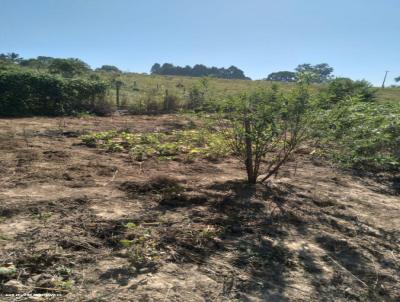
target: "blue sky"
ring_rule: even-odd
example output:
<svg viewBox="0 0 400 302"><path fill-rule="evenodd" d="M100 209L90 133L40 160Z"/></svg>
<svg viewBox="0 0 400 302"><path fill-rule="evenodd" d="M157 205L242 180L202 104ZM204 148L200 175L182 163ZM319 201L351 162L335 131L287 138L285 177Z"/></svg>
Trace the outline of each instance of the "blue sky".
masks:
<svg viewBox="0 0 400 302"><path fill-rule="evenodd" d="M282 70L293 70L299 63L329 63L335 70L335 75L368 80L377 85L381 84L385 70L390 70L388 84L394 84L393 78L400 75L400 0L394 0L200 0L142 0L0 0L0 52L16 52L26 58L44 55L59 57L79 57L95 68L105 64L113 64L126 71L148 72L152 64L168 62L179 65L202 63L208 66L228 67L233 64L244 70L247 75L255 79L266 77L271 72Z"/></svg>

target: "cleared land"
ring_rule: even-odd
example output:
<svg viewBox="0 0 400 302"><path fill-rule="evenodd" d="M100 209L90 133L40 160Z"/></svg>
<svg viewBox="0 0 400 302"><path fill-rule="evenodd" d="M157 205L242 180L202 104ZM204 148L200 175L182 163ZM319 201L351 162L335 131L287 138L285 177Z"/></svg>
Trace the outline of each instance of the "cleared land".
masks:
<svg viewBox="0 0 400 302"><path fill-rule="evenodd" d="M87 131L126 130L137 132L169 131L184 128L191 121L178 115L51 119L46 118L0 119L0 268L15 268L16 272L1 273L0 279L3 284L10 281L21 292L61 294L54 301L400 301L400 203L398 180L382 176L379 183L370 178L346 174L326 163L312 158L306 148L296 163L290 162L270 184L248 187L243 181L246 175L234 157L214 162L196 158L190 163L178 159L166 160L148 159L141 164L122 153L110 153L82 145L79 135ZM15 298L0 297L6 302ZM0 291L13 289L2 287Z"/></svg>

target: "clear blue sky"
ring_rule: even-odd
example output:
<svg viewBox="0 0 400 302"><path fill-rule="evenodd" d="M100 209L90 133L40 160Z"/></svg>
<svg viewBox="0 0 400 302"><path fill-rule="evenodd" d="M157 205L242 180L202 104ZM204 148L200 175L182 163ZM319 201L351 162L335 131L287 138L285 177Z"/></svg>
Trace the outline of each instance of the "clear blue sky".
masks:
<svg viewBox="0 0 400 302"><path fill-rule="evenodd" d="M392 84L394 76L400 76L400 0L207 0L142 0L0 0L0 52L16 52L26 58L42 55L58 57L79 57L95 68L108 63L127 71L148 72L152 64L168 62L178 65L202 63L209 66L228 67L233 64L244 70L247 75L255 79L266 77L271 72L282 70L292 70L300 63L327 63L334 67L336 76L347 76L357 79L366 79L377 85L381 83L385 69L390 71L388 84Z"/></svg>

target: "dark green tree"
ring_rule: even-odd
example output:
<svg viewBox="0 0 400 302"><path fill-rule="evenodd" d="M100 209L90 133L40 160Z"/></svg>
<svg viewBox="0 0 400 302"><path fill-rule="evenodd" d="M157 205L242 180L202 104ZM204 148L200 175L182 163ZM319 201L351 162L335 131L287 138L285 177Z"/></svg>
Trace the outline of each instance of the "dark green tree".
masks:
<svg viewBox="0 0 400 302"><path fill-rule="evenodd" d="M269 74L266 80L272 81L287 82L295 82L296 80L296 74L295 72L287 71L278 71L280 72L276 72Z"/></svg>
<svg viewBox="0 0 400 302"><path fill-rule="evenodd" d="M160 68L159 73L163 75L175 75L175 66L173 64L169 63L164 63Z"/></svg>
<svg viewBox="0 0 400 302"><path fill-rule="evenodd" d="M227 78L234 79L242 79L246 78L246 75L245 77L244 72L235 66L231 65L227 70Z"/></svg>
<svg viewBox="0 0 400 302"><path fill-rule="evenodd" d="M52 63L55 58L46 56L38 56L37 59L40 63L41 64L44 66L48 67Z"/></svg>
<svg viewBox="0 0 400 302"><path fill-rule="evenodd" d="M300 74L304 74L308 76L311 82L316 83L324 83L332 79L333 68L331 67L326 63L319 64L313 65L306 63L308 64L302 64L297 66L295 70L296 70L296 72Z"/></svg>
<svg viewBox="0 0 400 302"><path fill-rule="evenodd" d="M37 69L47 69L55 58L43 56L38 56L37 58L23 59L19 62L19 64L20 66L32 68Z"/></svg>
<svg viewBox="0 0 400 302"><path fill-rule="evenodd" d="M158 74L160 71L161 65L159 63L155 63L151 68L150 72L152 73L150 74Z"/></svg>
<svg viewBox="0 0 400 302"><path fill-rule="evenodd" d="M192 76L200 77L205 76L206 76L208 72L208 68L205 65L201 64L197 64L193 66L192 72Z"/></svg>
<svg viewBox="0 0 400 302"><path fill-rule="evenodd" d="M348 78L337 78L329 82L328 86L322 92L320 98L321 103L326 106L330 106L331 104L335 104L349 97L357 97L360 101L371 102L376 98L376 94L377 90L373 88L372 84L364 80L360 81L354 81Z"/></svg>
<svg viewBox="0 0 400 302"><path fill-rule="evenodd" d="M39 61L36 59L31 58L31 59L22 60L19 64L20 64L20 66L32 68L39 69L42 67Z"/></svg>
<svg viewBox="0 0 400 302"><path fill-rule="evenodd" d="M49 66L49 70L51 73L64 75L62 76L69 78L79 75L81 75L91 70L89 65L81 60L79 59L73 58L65 59L55 58L57 59L53 59Z"/></svg>
<svg viewBox="0 0 400 302"><path fill-rule="evenodd" d="M121 70L115 66L111 65L102 65L101 67L96 69L96 71L101 71L112 72L121 73Z"/></svg>
<svg viewBox="0 0 400 302"><path fill-rule="evenodd" d="M5 53L0 54L0 61L5 61L11 63L19 63L22 59L19 54L12 52L11 53L3 54Z"/></svg>
<svg viewBox="0 0 400 302"><path fill-rule="evenodd" d="M194 77L212 77L234 79L250 79L245 76L244 72L235 66L231 66L227 68L208 67L202 64L197 64L192 67L186 65L185 67L175 66L170 63L164 63L161 67L161 65L157 63L152 66L151 71L152 74L169 75L191 76Z"/></svg>

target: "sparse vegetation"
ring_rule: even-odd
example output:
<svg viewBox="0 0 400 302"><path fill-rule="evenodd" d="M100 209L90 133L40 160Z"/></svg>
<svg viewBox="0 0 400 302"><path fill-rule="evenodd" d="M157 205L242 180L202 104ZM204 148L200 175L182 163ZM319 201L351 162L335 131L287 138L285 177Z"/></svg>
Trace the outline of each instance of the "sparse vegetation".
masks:
<svg viewBox="0 0 400 302"><path fill-rule="evenodd" d="M62 117L0 118L0 293L60 294L60 301L79 301L89 293L98 293L87 301L127 301L136 300L217 301L267 300L398 301L400 292L398 231L400 154L400 114L398 88L378 90L366 82L334 77L328 64L301 64L297 73L275 73L266 81L230 80L209 77L193 78L178 76L142 75L124 72L113 66L105 65L94 71L79 60L61 60L47 57L25 60L14 54L0 56L0 116L50 115Z"/></svg>
<svg viewBox="0 0 400 302"><path fill-rule="evenodd" d="M157 247L157 243L151 234L151 230L139 225L132 223L128 223L124 226L128 229L125 235L126 239L121 239L120 242L123 247L127 249L126 255L131 263L135 268L139 270L145 267L154 266L159 258Z"/></svg>
<svg viewBox="0 0 400 302"><path fill-rule="evenodd" d="M400 302L400 77L399 0L369 1L136 1L0 0L0 302L373 302Z"/></svg>
<svg viewBox="0 0 400 302"><path fill-rule="evenodd" d="M187 160L194 157L201 157L211 159L217 159L229 155L230 151L224 139L224 136L219 133L213 133L209 130L205 129L197 130L175 130L169 133L158 132L150 133L136 133L109 131L87 134L81 137L83 143L90 147L97 147L112 152L127 152L135 161L143 161L151 157L161 159L174 159L181 157Z"/></svg>
<svg viewBox="0 0 400 302"><path fill-rule="evenodd" d="M305 289L304 299L324 297L346 301L397 299L399 288L396 257L400 254L397 244L398 191L394 179L382 174L380 182L370 178L360 178L328 166L329 161L312 163L317 153L297 152L296 162L286 162L279 170L280 177L270 179L270 183L250 186L243 182L246 175L241 162L236 159L217 123L208 122L213 113L204 120L196 115L165 115L156 116L66 117L62 121L48 118L2 119L0 124L2 174L0 199L1 237L0 287L2 292L28 291L32 293L62 293L60 300L85 296L88 289L109 294L106 286L111 284L117 292L127 291L127 302L133 296L142 293L164 299L166 293L159 294L153 285L168 286L172 282L177 285L169 291L186 302L193 297L193 292L199 280L207 286L207 291L226 299L242 299L246 293L263 297L266 288L281 288L286 277L298 288L306 279L316 284L315 289ZM279 127L284 109L294 109L278 102L286 100L293 105L299 104L300 91L289 94L275 90L259 92L241 99L235 98L227 102L224 118L230 118L230 101L244 109L245 103L275 99L270 108L259 112L258 118L269 112ZM339 102L317 114L327 126L320 129L325 137L332 121L346 122L347 118L338 119L332 113L343 105ZM346 101L350 114L366 113L380 102ZM204 160L214 147L218 161ZM308 139L304 144L310 151L315 148ZM274 152L269 152L265 160L273 159ZM342 138L330 141L340 146ZM318 99L304 99L312 103ZM30 144L25 143L24 132Z"/></svg>

